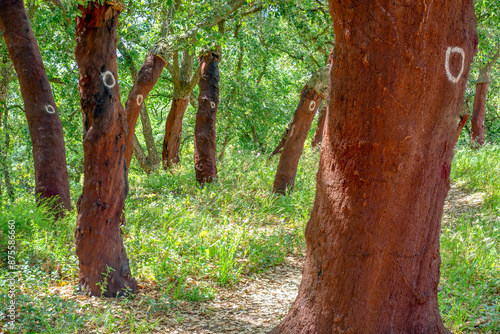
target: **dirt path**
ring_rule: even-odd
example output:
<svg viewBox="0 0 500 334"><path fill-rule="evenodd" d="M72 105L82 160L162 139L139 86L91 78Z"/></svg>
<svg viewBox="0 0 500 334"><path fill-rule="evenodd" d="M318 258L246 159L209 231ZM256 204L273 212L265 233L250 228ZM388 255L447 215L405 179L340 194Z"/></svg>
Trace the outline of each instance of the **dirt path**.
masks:
<svg viewBox="0 0 500 334"><path fill-rule="evenodd" d="M127 302L116 300L73 296L71 288L61 289L57 292L69 299L76 300L83 305L90 304L92 308L98 308L112 313L114 317L125 319L134 319L139 323L155 323L154 330L150 329L145 333L198 333L202 334L231 333L266 333L276 326L286 314L297 293L301 278L301 271L303 263L303 258L287 258L284 264L276 267L263 274L249 277L244 277L232 288L219 288L217 296L212 301L196 303L181 301L172 307L158 311L151 307L151 301L156 301L157 305L164 305L156 287L145 284L135 299ZM465 214L472 213L482 205L483 193L467 193L453 185L450 191L445 206L443 220L444 224L450 223L450 217L459 217ZM102 332L97 328L91 326L81 333ZM115 333L125 333L119 331Z"/></svg>

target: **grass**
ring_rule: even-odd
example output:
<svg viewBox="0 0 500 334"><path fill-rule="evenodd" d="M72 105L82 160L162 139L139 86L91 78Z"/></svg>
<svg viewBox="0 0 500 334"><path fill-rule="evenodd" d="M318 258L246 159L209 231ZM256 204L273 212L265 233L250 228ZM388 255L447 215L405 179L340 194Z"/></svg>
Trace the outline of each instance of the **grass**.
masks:
<svg viewBox="0 0 500 334"><path fill-rule="evenodd" d="M456 333L500 333L500 219L498 215L500 208L500 146L492 145L486 145L481 150L472 151L465 147L457 150L453 165L451 176L454 182L468 191L484 193L484 203L481 209L468 215L453 218L450 224L444 225L441 237L441 253L442 257L441 278L439 297L442 314L447 327L451 329Z"/></svg>
<svg viewBox="0 0 500 334"><path fill-rule="evenodd" d="M126 204L126 224L123 228L125 244L134 277L155 287L155 291L134 299L92 299L92 304L80 302L78 298L62 298L56 290L76 287L78 269L73 236L77 212L73 212L55 224L46 209L36 207L28 193L22 194L13 202L3 202L0 212L0 235L7 236L9 219L16 221L17 260L20 265L16 277L17 313L23 316L18 318L12 333L72 333L92 330L101 333L114 333L125 330L135 333L149 333L156 327L159 315L175 309L179 302L198 302L212 299L221 286L231 287L244 275L257 275L283 262L288 255L302 255L304 248L304 231L314 199L318 155L310 152L305 154L300 164L294 192L289 196L276 196L270 193L277 162L254 152L227 151L224 164L219 165L219 181L201 188L195 183L193 163L188 159L169 173L159 171L148 176L132 171L129 178L131 188ZM452 172L452 181L469 190L485 192L485 206L473 214L453 218L451 223L444 225L441 238L442 274L439 291L441 312L447 327L458 333L498 333L500 327L499 310L500 288L500 223L498 217L500 186L500 146L489 146L475 153L465 149L458 149ZM0 245L0 328L7 329L8 277L6 238L1 237ZM76 198L80 190L76 183L71 195Z"/></svg>

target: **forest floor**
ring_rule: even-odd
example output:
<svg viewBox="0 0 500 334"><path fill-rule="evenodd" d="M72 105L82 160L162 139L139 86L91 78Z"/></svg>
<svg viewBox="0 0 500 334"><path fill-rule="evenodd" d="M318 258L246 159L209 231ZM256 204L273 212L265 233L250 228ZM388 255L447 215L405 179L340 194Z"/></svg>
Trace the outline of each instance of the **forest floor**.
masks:
<svg viewBox="0 0 500 334"><path fill-rule="evenodd" d="M104 299L74 295L71 285L53 288L51 292L59 294L62 298L76 300L82 307L82 314L87 308L99 309L103 316L100 323L92 322L85 325L79 333L100 333L104 332L123 333L127 332L140 333L267 333L283 319L293 302L299 287L304 257L287 257L284 263L263 273L249 276L242 275L240 280L231 287L218 287L216 296L211 300L203 302L194 302L179 300L175 301L164 299L154 284L150 282L140 282L139 294L133 299ZM456 186L452 186L446 201L443 225L449 224L453 217L477 213L483 202L483 192L469 193ZM121 331L125 327L130 329L127 331ZM108 323L106 319L113 323Z"/></svg>

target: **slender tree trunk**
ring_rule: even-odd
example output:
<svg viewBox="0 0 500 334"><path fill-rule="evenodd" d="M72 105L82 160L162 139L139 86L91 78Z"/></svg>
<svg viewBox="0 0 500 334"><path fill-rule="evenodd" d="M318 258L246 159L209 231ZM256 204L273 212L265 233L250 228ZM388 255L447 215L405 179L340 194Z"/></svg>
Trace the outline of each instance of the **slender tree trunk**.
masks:
<svg viewBox="0 0 500 334"><path fill-rule="evenodd" d="M476 149L485 144L485 129L484 125L486 112L486 104L487 94L491 81L491 73L493 65L498 59L500 55L500 51L494 55L492 60L482 68L480 70L478 79L476 85L476 91L473 108L473 113L471 121L471 148Z"/></svg>
<svg viewBox="0 0 500 334"><path fill-rule="evenodd" d="M125 156L127 163L127 167L129 167L132 159L133 149L133 142L137 120L140 114L144 101L147 97L159 78L166 63L162 58L154 54L149 54L146 58L141 68L133 86L129 94L125 107L127 118L128 132L126 146Z"/></svg>
<svg viewBox="0 0 500 334"><path fill-rule="evenodd" d="M299 104L288 127L286 138L280 158L273 186L273 192L283 194L292 189L293 187L300 157L303 151L304 144L311 126L315 113L326 95L328 84L328 78L329 66L325 66L313 74L310 80L304 87L301 92Z"/></svg>
<svg viewBox="0 0 500 334"><path fill-rule="evenodd" d="M219 153L218 160L222 162L228 145L231 139L230 132L231 128L233 124L232 119L232 113L230 108L231 104L236 97L237 89L240 85L240 79L243 62L244 52L244 48L243 43L240 43L240 48L239 46L240 53L239 55L235 73L236 81L228 97L227 101L225 105L224 111L226 114L228 119L228 123L224 132L225 134L223 143L222 148ZM238 34L239 28L236 28L236 31L234 37L238 39Z"/></svg>
<svg viewBox="0 0 500 334"><path fill-rule="evenodd" d="M311 143L312 148L316 148L319 144L320 145L323 139L323 133L326 117L327 110L327 106L325 102L320 108L318 118L317 126L312 140Z"/></svg>
<svg viewBox="0 0 500 334"><path fill-rule="evenodd" d="M444 328L439 312L437 296L440 266L439 243L440 226L445 198L447 193L458 118L469 71L478 41L472 0L442 1L433 3L397 1L339 1L329 0L335 30L336 48L330 75L330 98L328 118L324 135L314 208L305 232L307 248L302 280L297 297L288 314L273 333L365 333L450 333Z"/></svg>
<svg viewBox="0 0 500 334"><path fill-rule="evenodd" d="M292 119L289 132L287 134L286 140L280 158L273 186L273 192L282 194L286 194L287 190L292 190L299 161L303 150L304 144L318 106L322 102L323 97L307 84L306 84L301 93L300 101Z"/></svg>
<svg viewBox="0 0 500 334"><path fill-rule="evenodd" d="M11 62L6 49L1 48L0 51L0 127L2 135L5 131L6 139L9 138L7 126L7 115L8 112L6 103L7 99L9 84L11 80L13 73L13 66ZM8 152L8 147L3 148L1 143L0 146L0 168L5 176L5 181L9 193L13 192L11 188L9 188L10 184L10 179L8 176L7 156ZM3 180L0 175L0 197L1 199L3 184ZM3 122L4 115L6 121Z"/></svg>
<svg viewBox="0 0 500 334"><path fill-rule="evenodd" d="M5 0L0 3L0 26L11 58L18 76L25 108L25 112L28 123L33 146L33 152L35 176L35 192L40 200L57 197L55 209L59 216L63 214L62 209L71 210L70 202L69 185L64 142L62 126L43 64L39 49L23 4L22 0Z"/></svg>
<svg viewBox="0 0 500 334"><path fill-rule="evenodd" d="M469 109L468 104L469 99L467 99L463 102L462 106L459 123L456 132L456 139L457 141L459 137L462 130L465 126L470 117L470 113Z"/></svg>
<svg viewBox="0 0 500 334"><path fill-rule="evenodd" d="M200 59L201 76L199 82L200 91L198 101L198 110L196 118L194 141L194 157L196 176L197 181L202 185L206 182L211 182L217 178L216 157L216 114L219 101L219 71L218 66L220 55L215 50L210 50L201 54Z"/></svg>
<svg viewBox="0 0 500 334"><path fill-rule="evenodd" d="M473 113L471 121L471 148L476 149L481 147L485 142L485 127L484 125L486 110L485 108L486 104L487 93L491 82L477 82L476 86L476 90L473 108Z"/></svg>
<svg viewBox="0 0 500 334"><path fill-rule="evenodd" d="M120 227L123 215L124 203L128 192L127 167L125 157L127 133L126 113L120 102L120 94L117 74L116 51L116 31L121 8L105 4L90 3L87 8L80 6L82 15L76 19L76 37L77 42L75 53L80 75L79 86L81 105L84 116L84 183L82 193L77 203L78 212L75 236L76 240L76 253L79 259L79 270L80 288L84 293L96 296L115 296L129 291L134 292L137 287L136 281L132 278L124 246Z"/></svg>
<svg viewBox="0 0 500 334"><path fill-rule="evenodd" d="M165 124L165 135L163 145L162 158L165 170L169 169L173 164L177 164L180 160L179 155L180 141L182 133L182 122L184 114L189 104L189 98L176 98L174 97L172 101L172 105Z"/></svg>

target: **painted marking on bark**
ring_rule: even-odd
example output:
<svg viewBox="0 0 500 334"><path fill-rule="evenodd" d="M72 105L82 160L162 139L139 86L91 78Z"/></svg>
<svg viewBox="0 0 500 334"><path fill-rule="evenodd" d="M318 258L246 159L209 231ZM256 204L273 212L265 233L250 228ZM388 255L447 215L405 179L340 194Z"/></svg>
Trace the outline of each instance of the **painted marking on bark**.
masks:
<svg viewBox="0 0 500 334"><path fill-rule="evenodd" d="M446 74L448 78L451 82L456 83L458 82L463 72L464 68L465 54L463 49L459 47L448 47L447 52L446 50L445 66ZM449 65L451 54L453 54L454 53L458 53L460 54L462 59L461 64L461 68L458 75L456 76L453 75L450 70L450 65Z"/></svg>
<svg viewBox="0 0 500 334"><path fill-rule="evenodd" d="M51 105L45 105L45 109L47 113L52 114L56 113L55 112L55 108Z"/></svg>
<svg viewBox="0 0 500 334"><path fill-rule="evenodd" d="M102 73L101 74L102 80L105 86L109 88L113 88L116 84L116 80L112 72L108 70ZM111 78L111 83L108 82L108 78Z"/></svg>
<svg viewBox="0 0 500 334"><path fill-rule="evenodd" d="M216 106L214 102L210 102L211 107L213 108L217 107Z"/></svg>
<svg viewBox="0 0 500 334"><path fill-rule="evenodd" d="M309 110L311 111L315 110L316 106L316 102L315 101L311 101L309 105Z"/></svg>
<svg viewBox="0 0 500 334"><path fill-rule="evenodd" d="M142 94L138 94L136 98L137 105L141 105L143 102L144 101L143 96Z"/></svg>

